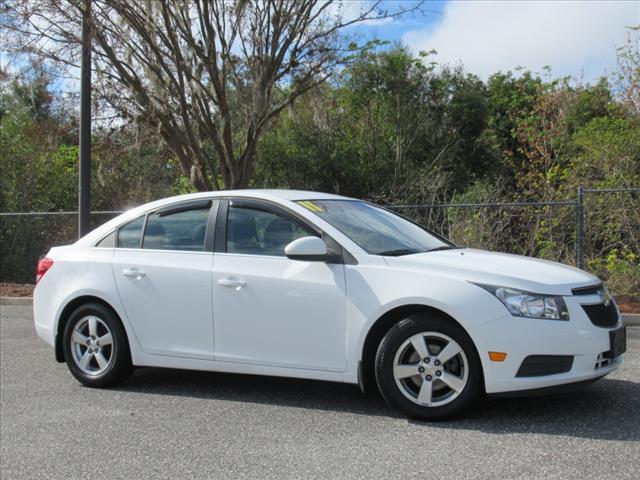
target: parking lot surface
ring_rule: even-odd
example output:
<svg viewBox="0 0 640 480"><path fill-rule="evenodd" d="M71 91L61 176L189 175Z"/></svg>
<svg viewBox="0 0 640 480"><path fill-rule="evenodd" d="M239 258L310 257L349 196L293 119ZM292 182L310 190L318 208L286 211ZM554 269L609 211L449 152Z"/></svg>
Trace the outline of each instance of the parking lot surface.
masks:
<svg viewBox="0 0 640 480"><path fill-rule="evenodd" d="M628 328L628 349L622 369L582 391L561 396L489 401L460 419L438 423L413 422L399 416L378 398L363 396L357 387L332 383L265 377L155 369L138 369L125 384L115 389L95 390L81 386L53 356L53 350L36 337L30 307L2 306L0 325L0 477L4 479L199 478L355 478L505 479L522 478L606 478L610 480L637 478L640 471L640 327Z"/></svg>

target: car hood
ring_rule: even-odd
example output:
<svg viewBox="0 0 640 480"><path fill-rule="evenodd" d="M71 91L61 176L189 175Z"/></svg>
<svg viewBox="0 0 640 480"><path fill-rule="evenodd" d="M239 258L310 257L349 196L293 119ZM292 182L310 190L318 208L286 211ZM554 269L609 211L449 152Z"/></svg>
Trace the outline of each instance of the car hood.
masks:
<svg viewBox="0 0 640 480"><path fill-rule="evenodd" d="M595 276L573 267L554 262L522 256L467 248L431 252L395 257L385 257L388 264L393 267L422 270L426 273L458 278L475 283L509 287L536 293L564 295L571 295L571 288L599 284L599 279Z"/></svg>

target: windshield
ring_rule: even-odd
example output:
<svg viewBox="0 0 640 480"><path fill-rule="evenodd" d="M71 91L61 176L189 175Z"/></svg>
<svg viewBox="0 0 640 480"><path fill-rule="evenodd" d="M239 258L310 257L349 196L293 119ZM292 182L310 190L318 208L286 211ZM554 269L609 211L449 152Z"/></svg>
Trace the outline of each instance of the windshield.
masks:
<svg viewBox="0 0 640 480"><path fill-rule="evenodd" d="M369 254L396 256L438 250L454 248L451 244L444 241L417 225L391 212L366 202L354 200L314 200L310 201L298 201L297 203L317 215L347 236Z"/></svg>

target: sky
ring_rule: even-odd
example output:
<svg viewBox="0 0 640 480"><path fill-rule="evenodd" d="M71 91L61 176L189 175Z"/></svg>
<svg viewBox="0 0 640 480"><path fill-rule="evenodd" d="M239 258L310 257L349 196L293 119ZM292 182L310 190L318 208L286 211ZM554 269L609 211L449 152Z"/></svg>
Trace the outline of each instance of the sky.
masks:
<svg viewBox="0 0 640 480"><path fill-rule="evenodd" d="M415 53L434 49L438 52L435 58L440 64L463 64L466 70L485 80L496 71L516 71L519 66L542 75L544 66L549 66L554 77L570 75L577 80L594 83L600 77L616 70L616 47L624 45L627 37L627 26L640 25L640 0L426 0L422 7L423 13L408 14L398 19L375 21L353 27L355 33L367 39L376 38L405 44ZM346 17L355 16L373 0L339 0L332 8L336 11L342 11ZM383 7L389 10L413 4L412 0L384 0ZM75 79L66 78L58 88L74 91L78 88ZM0 51L0 63L7 68L7 57Z"/></svg>
<svg viewBox="0 0 640 480"><path fill-rule="evenodd" d="M569 75L585 82L592 82L616 69L616 47L624 44L627 37L626 26L640 25L640 1L593 0L589 1L549 0L529 1L440 0L426 2L422 8L437 11L406 16L397 20L356 27L363 36L375 36L384 40L404 42L414 53L435 49L438 53L436 58L439 63L453 65L462 63L467 71L476 74L484 79L498 71L515 71L519 66L541 74L545 66L550 66L553 76ZM390 8L399 2L390 2Z"/></svg>

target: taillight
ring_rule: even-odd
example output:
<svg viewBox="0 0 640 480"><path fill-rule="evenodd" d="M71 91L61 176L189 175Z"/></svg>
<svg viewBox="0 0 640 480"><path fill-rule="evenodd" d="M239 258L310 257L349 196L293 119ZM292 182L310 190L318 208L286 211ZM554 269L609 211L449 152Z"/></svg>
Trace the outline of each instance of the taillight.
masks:
<svg viewBox="0 0 640 480"><path fill-rule="evenodd" d="M37 284L40 280L45 274L53 265L54 261L47 257L43 257L38 263L36 273L36 282Z"/></svg>

